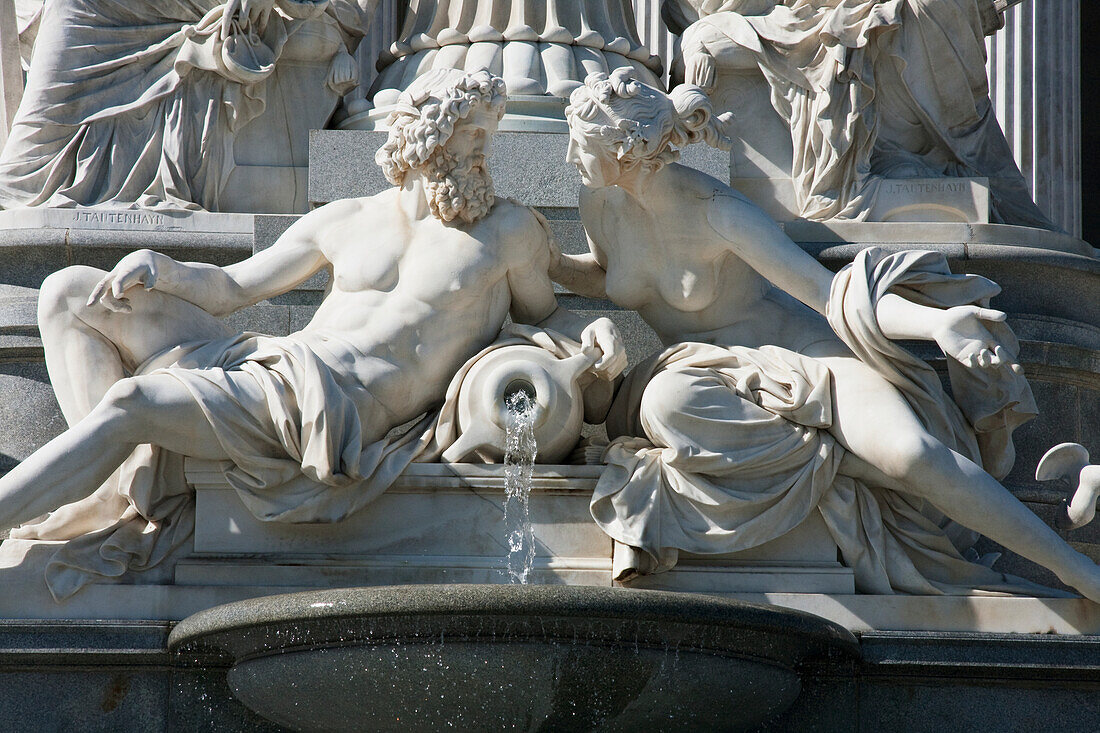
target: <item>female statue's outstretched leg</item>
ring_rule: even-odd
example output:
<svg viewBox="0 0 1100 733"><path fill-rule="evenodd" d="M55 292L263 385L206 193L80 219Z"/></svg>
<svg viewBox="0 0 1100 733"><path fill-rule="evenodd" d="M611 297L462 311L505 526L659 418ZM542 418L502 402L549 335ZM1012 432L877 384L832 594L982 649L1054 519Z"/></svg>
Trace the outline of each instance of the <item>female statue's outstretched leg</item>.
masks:
<svg viewBox="0 0 1100 733"><path fill-rule="evenodd" d="M844 447L867 464L857 478L923 498L951 519L1052 570L1061 580L1092 600L1100 602L1100 567L1086 556L1073 550L1057 533L977 464L957 453L928 433L898 391L876 372L852 357L816 356L833 374L833 425L830 431Z"/></svg>

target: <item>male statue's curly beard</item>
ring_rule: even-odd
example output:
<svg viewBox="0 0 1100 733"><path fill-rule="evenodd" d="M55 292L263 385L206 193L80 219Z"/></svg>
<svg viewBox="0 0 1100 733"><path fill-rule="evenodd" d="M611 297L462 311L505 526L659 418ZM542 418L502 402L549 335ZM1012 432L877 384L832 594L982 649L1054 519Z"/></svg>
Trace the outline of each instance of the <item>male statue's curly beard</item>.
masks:
<svg viewBox="0 0 1100 733"><path fill-rule="evenodd" d="M494 203L495 195L492 181L486 166L486 159L483 153L460 159L448 152L445 146L440 146L431 156L421 171L429 197L428 201L432 213L442 221L449 222L457 218L466 223L474 223L488 214Z"/></svg>

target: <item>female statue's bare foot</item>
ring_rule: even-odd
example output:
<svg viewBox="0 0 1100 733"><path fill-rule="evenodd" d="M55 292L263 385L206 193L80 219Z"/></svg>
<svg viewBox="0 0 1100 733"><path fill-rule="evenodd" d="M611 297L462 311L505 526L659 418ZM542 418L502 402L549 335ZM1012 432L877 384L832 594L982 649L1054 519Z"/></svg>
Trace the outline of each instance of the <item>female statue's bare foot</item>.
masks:
<svg viewBox="0 0 1100 733"><path fill-rule="evenodd" d="M1060 529L1077 529L1086 525L1095 518L1097 498L1100 494L1100 466L1089 464L1089 453L1082 445L1075 443L1064 443L1051 448L1040 461L1036 470L1036 479L1042 481L1064 478L1069 481L1072 487L1072 496L1063 507L1064 513L1057 519L1057 524Z"/></svg>

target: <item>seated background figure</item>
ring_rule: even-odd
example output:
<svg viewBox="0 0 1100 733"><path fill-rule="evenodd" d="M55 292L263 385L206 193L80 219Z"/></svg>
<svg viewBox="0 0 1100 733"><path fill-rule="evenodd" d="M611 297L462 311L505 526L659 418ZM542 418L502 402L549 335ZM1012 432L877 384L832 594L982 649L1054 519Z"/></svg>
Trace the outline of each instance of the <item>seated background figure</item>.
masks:
<svg viewBox="0 0 1100 733"><path fill-rule="evenodd" d="M610 320L584 321L557 306L547 272L552 254L542 222L527 208L495 197L484 153L506 103L502 79L453 71L427 74L403 96L378 160L394 187L373 197L336 201L301 218L270 248L229 268L182 262L145 250L128 255L109 273L78 266L51 275L41 287L40 324L49 372L69 428L0 479L0 527L13 527L71 501L43 522L12 532L17 539L73 539L54 557L46 576L55 597L67 596L95 576L116 576L155 565L186 540L194 523L189 493L181 472L182 456L233 461L226 475L250 510L260 519L299 522L336 522L380 494L430 443L433 417L452 377L468 359L495 339L509 313L519 323L537 324L604 351L594 370L612 378L626 365L621 342ZM292 288L323 268L332 268L331 288L308 326L285 338L233 332L217 317ZM399 437L387 433L427 412L425 419Z"/></svg>
<svg viewBox="0 0 1100 733"><path fill-rule="evenodd" d="M999 288L984 277L951 275L940 253L866 250L836 276L788 238L759 208L721 182L675 162L678 148L697 141L720 143L720 128L701 89L682 85L669 96L622 73L593 76L572 95L567 114L571 132L570 157L582 174L580 210L592 253L561 257L551 274L567 288L638 311L668 348L631 372L608 416L608 465L592 498L592 515L608 534L634 551L615 559L618 578L672 568L680 551L711 555L749 549L780 536L819 511L862 592L963 593L975 588L1036 592L1035 586L965 559L976 531L1045 566L1093 601L1100 601L1100 567L1070 546L998 482L1013 464L1012 430L1035 415L1035 403L1017 362L1017 343L1001 312L986 307ZM933 369L893 342L897 339L934 340L946 354L955 397L948 397Z"/></svg>
<svg viewBox="0 0 1100 733"><path fill-rule="evenodd" d="M720 71L760 69L770 88L771 104L789 128L794 151L791 169L796 209L801 216L812 220L865 218L875 202L876 190L882 178L988 177L990 190L990 222L1056 228L1034 203L996 119L989 97L984 38L1003 26L1003 18L991 0L665 0L665 16L674 32L682 32L683 79L711 91Z"/></svg>
<svg viewBox="0 0 1100 733"><path fill-rule="evenodd" d="M309 129L324 127L342 95L357 82L357 67L351 55L371 18L377 0L246 0L181 2L160 0L120 4L83 0L58 0L45 4L24 96L8 140L0 156L0 207L112 205L238 211L305 212L304 172Z"/></svg>

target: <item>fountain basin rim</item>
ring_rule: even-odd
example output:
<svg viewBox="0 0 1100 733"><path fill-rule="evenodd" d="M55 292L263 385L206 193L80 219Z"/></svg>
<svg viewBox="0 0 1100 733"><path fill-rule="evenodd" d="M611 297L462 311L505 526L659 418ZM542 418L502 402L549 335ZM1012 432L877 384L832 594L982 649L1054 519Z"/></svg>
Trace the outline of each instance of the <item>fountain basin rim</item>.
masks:
<svg viewBox="0 0 1100 733"><path fill-rule="evenodd" d="M436 643L442 640L505 643L509 641L580 642L597 646L667 648L753 659L789 668L809 659L834 655L859 658L859 640L842 626L805 612L701 594L586 586L468 585L426 585L331 589L262 597L206 609L178 623L170 634L168 645L172 652L214 654L237 661L299 650L391 643Z"/></svg>

